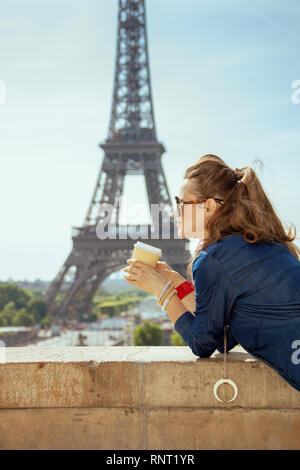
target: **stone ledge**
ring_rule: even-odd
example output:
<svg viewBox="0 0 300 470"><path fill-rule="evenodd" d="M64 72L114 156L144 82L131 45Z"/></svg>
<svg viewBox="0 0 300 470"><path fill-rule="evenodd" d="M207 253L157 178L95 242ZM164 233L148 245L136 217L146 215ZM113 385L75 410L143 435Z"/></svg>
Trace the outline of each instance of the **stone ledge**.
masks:
<svg viewBox="0 0 300 470"><path fill-rule="evenodd" d="M61 408L84 407L88 408L103 407L131 408L164 407L219 408L239 408L300 409L300 393L279 376L277 372L246 353L233 349L228 355L228 374L236 383L240 392L234 402L226 404L217 401L213 394L213 387L216 381L223 376L223 354L216 353L209 358L202 359L195 356L188 347L140 347L136 346L124 347L98 346L100 347L72 347L50 348L39 347L15 348L6 348L6 362L0 365L0 408ZM231 388L224 384L219 390L221 398L228 400L231 396Z"/></svg>
<svg viewBox="0 0 300 470"><path fill-rule="evenodd" d="M143 410L136 408L110 408L20 409L0 410L0 449L11 450L87 450L91 449L122 450L137 450L141 449L160 450L194 450L211 449L236 450L240 449L257 450L273 449L280 450L299 450L300 420L300 410L265 410L229 409L169 408L150 408Z"/></svg>
<svg viewBox="0 0 300 470"><path fill-rule="evenodd" d="M109 362L166 362L211 362L224 360L224 355L216 352L209 358L200 358L194 355L189 347L181 346L99 346L95 347L91 346L74 347L70 346L62 347L40 347L35 346L26 348L18 347L6 347L6 363L37 363L45 362L66 363L77 363L91 361L96 363ZM229 352L227 357L229 362L246 362L250 361L259 362L241 347L235 347Z"/></svg>

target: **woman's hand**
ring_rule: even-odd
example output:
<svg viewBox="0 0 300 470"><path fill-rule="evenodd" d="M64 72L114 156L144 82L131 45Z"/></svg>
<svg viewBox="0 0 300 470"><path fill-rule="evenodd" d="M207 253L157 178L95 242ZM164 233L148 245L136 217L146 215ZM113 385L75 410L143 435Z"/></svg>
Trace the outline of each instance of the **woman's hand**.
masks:
<svg viewBox="0 0 300 470"><path fill-rule="evenodd" d="M175 288L177 287L186 280L186 279L177 272L172 269L168 264L164 262L158 261L156 264L156 269L158 269L160 273L164 275L168 280L171 280Z"/></svg>
<svg viewBox="0 0 300 470"><path fill-rule="evenodd" d="M129 276L125 275L123 276L128 283L146 291L154 294L158 298L163 288L168 281L168 278L157 269L147 264L142 262L135 259L128 259L127 262L130 266L122 270L129 273Z"/></svg>

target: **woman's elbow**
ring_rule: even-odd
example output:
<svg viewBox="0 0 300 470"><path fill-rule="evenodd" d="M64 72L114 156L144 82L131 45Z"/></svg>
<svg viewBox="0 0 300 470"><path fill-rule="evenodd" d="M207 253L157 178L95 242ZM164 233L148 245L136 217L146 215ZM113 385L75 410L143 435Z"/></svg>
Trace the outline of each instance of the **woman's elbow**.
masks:
<svg viewBox="0 0 300 470"><path fill-rule="evenodd" d="M206 348L199 344L197 341L193 340L191 343L191 347L193 354L201 358L208 358L212 355L215 350L215 349Z"/></svg>

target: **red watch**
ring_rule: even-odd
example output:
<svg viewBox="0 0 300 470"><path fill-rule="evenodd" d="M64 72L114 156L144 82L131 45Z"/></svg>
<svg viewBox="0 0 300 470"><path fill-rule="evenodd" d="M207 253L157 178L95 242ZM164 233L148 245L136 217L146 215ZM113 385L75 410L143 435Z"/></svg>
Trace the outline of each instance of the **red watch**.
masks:
<svg viewBox="0 0 300 470"><path fill-rule="evenodd" d="M183 298L194 290L194 286L192 282L190 281L185 281L175 288L176 289L178 298L181 299Z"/></svg>

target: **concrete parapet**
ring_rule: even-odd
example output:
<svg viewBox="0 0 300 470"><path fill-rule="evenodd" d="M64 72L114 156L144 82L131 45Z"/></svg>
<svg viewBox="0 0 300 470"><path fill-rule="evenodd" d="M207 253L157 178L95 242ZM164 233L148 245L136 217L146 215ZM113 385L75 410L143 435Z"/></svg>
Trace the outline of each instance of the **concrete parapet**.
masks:
<svg viewBox="0 0 300 470"><path fill-rule="evenodd" d="M201 359L194 355L188 347L176 347L101 346L97 347L48 347L6 348L6 362L0 365L0 449L191 449L300 449L300 392L293 388L272 369L246 353L233 350L228 355L228 376L237 383L239 391L237 398L231 403L218 402L213 394L213 387L216 381L223 376L223 354L216 353L208 359ZM219 390L220 397L227 400L231 397L231 387L223 384Z"/></svg>

